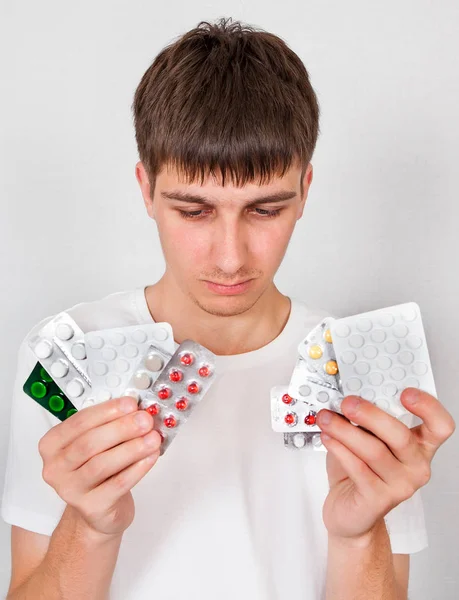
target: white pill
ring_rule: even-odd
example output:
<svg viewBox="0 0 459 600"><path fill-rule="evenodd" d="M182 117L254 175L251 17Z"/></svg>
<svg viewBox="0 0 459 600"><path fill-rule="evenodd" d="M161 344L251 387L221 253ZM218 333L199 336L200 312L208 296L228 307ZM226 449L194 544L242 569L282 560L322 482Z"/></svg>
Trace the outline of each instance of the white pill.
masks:
<svg viewBox="0 0 459 600"><path fill-rule="evenodd" d="M407 337L406 342L407 346L412 349L417 349L422 346L423 341L421 337L415 335L411 335Z"/></svg>
<svg viewBox="0 0 459 600"><path fill-rule="evenodd" d="M71 351L72 356L78 360L84 360L86 357L86 349L84 344L82 343L77 343L72 346Z"/></svg>
<svg viewBox="0 0 459 600"><path fill-rule="evenodd" d="M66 394L71 398L77 398L82 395L84 391L84 387L81 381L75 379L71 381L70 381L66 387Z"/></svg>
<svg viewBox="0 0 459 600"><path fill-rule="evenodd" d="M321 391L317 393L317 400L321 403L325 403L329 401L329 394L325 391Z"/></svg>
<svg viewBox="0 0 459 600"><path fill-rule="evenodd" d="M115 373L111 373L106 377L105 381L106 385L110 388L117 388L121 383L121 378Z"/></svg>
<svg viewBox="0 0 459 600"><path fill-rule="evenodd" d="M395 367L391 372L391 377L396 381L401 381L406 375L406 371L401 367Z"/></svg>
<svg viewBox="0 0 459 600"><path fill-rule="evenodd" d="M409 331L407 326L401 323L397 324L393 327L392 331L395 337L401 338L406 337Z"/></svg>
<svg viewBox="0 0 459 600"><path fill-rule="evenodd" d="M372 401L374 400L375 396L375 392L374 390L369 388L366 388L360 392L360 396L365 399L371 402Z"/></svg>
<svg viewBox="0 0 459 600"><path fill-rule="evenodd" d="M168 337L169 335L167 330L163 328L158 328L158 329L154 331L153 336L157 341L165 341Z"/></svg>
<svg viewBox="0 0 459 600"><path fill-rule="evenodd" d="M341 410L341 406L343 399L344 398L340 396L338 397L333 398L331 404L333 408L337 411L339 411Z"/></svg>
<svg viewBox="0 0 459 600"><path fill-rule="evenodd" d="M296 434L292 437L293 444L296 448L300 448L304 447L305 443L306 443L304 435L303 435L300 433Z"/></svg>
<svg viewBox="0 0 459 600"><path fill-rule="evenodd" d="M412 365L412 370L415 375L421 376L426 374L428 370L428 366L424 362L418 361Z"/></svg>
<svg viewBox="0 0 459 600"><path fill-rule="evenodd" d="M391 359L385 356L381 356L377 359L376 363L379 369L386 370L391 367L392 363Z"/></svg>
<svg viewBox="0 0 459 600"><path fill-rule="evenodd" d="M137 343L144 343L147 339L147 335L143 330L139 329L138 329L131 334L132 340Z"/></svg>
<svg viewBox="0 0 459 600"><path fill-rule="evenodd" d="M399 360L402 364L407 365L411 364L414 360L414 355L412 352L408 351L403 351L398 355Z"/></svg>
<svg viewBox="0 0 459 600"><path fill-rule="evenodd" d="M360 319L359 319L356 325L357 329L362 332L366 332L370 331L372 327L372 323L370 319L366 318L362 318Z"/></svg>
<svg viewBox="0 0 459 600"><path fill-rule="evenodd" d="M386 342L384 347L387 353L392 354L396 354L400 349L400 344L395 340L390 340Z"/></svg>
<svg viewBox="0 0 459 600"><path fill-rule="evenodd" d="M358 362L354 367L354 370L356 374L361 375L366 375L370 370L370 365L364 361L360 361L362 362Z"/></svg>
<svg viewBox="0 0 459 600"><path fill-rule="evenodd" d="M413 377L408 377L404 382L404 386L407 387L419 388L420 387L420 383L418 379Z"/></svg>
<svg viewBox="0 0 459 600"><path fill-rule="evenodd" d="M142 371L138 371L134 374L133 379L133 383L137 389L145 390L149 388L152 382L152 380L150 376L146 372Z"/></svg>
<svg viewBox="0 0 459 600"><path fill-rule="evenodd" d="M92 373L97 376L101 376L105 375L108 371L108 366L103 362L97 361L92 365L91 369Z"/></svg>
<svg viewBox="0 0 459 600"><path fill-rule="evenodd" d="M116 346L120 346L124 344L126 342L126 338L122 333L116 332L111 335L111 343Z"/></svg>
<svg viewBox="0 0 459 600"><path fill-rule="evenodd" d="M56 326L56 336L61 340L66 341L72 338L74 334L74 330L73 329L69 324L65 323L62 323Z"/></svg>
<svg viewBox="0 0 459 600"><path fill-rule="evenodd" d="M322 443L321 438L319 433L315 434L314 434L311 439L311 443L313 447L318 448L322 447L323 444Z"/></svg>
<svg viewBox="0 0 459 600"><path fill-rule="evenodd" d="M94 405L95 401L94 398L86 398L83 403L82 405L82 409L83 408Z"/></svg>
<svg viewBox="0 0 459 600"><path fill-rule="evenodd" d="M382 343L386 338L386 334L383 330L377 329L379 330L374 330L370 335L371 340L376 343Z"/></svg>
<svg viewBox="0 0 459 600"><path fill-rule="evenodd" d="M407 321L414 321L417 317L417 312L414 308L408 307L402 311L402 317Z"/></svg>
<svg viewBox="0 0 459 600"><path fill-rule="evenodd" d="M384 378L382 374L378 372L374 372L369 375L369 382L374 386L378 386L382 384L384 380Z"/></svg>
<svg viewBox="0 0 459 600"><path fill-rule="evenodd" d="M383 386L382 390L385 395L391 397L395 396L397 393L398 389L396 385L392 383L388 383Z"/></svg>
<svg viewBox="0 0 459 600"><path fill-rule="evenodd" d="M54 378L58 378L58 379L66 376L69 370L69 366L67 362L63 360L58 360L53 363L50 368L50 373Z"/></svg>
<svg viewBox="0 0 459 600"><path fill-rule="evenodd" d="M364 348L362 352L363 356L368 359L374 359L378 354L378 349L374 346L369 345Z"/></svg>
<svg viewBox="0 0 459 600"><path fill-rule="evenodd" d="M362 347L364 343L364 337L358 334L355 334L350 337L349 341L349 345L354 348L358 348Z"/></svg>
<svg viewBox="0 0 459 600"><path fill-rule="evenodd" d="M102 389L97 392L96 397L97 402L104 402L110 400L112 397L110 390Z"/></svg>
<svg viewBox="0 0 459 600"><path fill-rule="evenodd" d="M115 362L115 368L118 372L122 373L126 373L129 369L129 362L126 360L122 358L118 358Z"/></svg>
<svg viewBox="0 0 459 600"><path fill-rule="evenodd" d="M340 337L347 337L350 333L350 329L348 325L344 324L338 324L335 329L335 334Z"/></svg>
<svg viewBox="0 0 459 600"><path fill-rule="evenodd" d="M384 327L390 327L394 322L394 317L393 315L389 313L384 313L386 314L381 315L379 319L379 323Z"/></svg>
<svg viewBox="0 0 459 600"><path fill-rule="evenodd" d="M102 358L107 361L111 361L116 359L117 355L117 353L115 349L109 347L102 349Z"/></svg>
<svg viewBox="0 0 459 600"><path fill-rule="evenodd" d="M41 340L43 341L38 342L35 347L34 350L36 356L40 359L45 359L52 355L53 349L52 344L46 340Z"/></svg>
<svg viewBox="0 0 459 600"><path fill-rule="evenodd" d="M379 398L373 403L381 409L385 411L387 411L389 408L389 401L385 399Z"/></svg>
<svg viewBox="0 0 459 600"><path fill-rule="evenodd" d="M308 396L311 394L311 390L310 386L306 385L301 385L303 386L300 386L298 391L301 396Z"/></svg>
<svg viewBox="0 0 459 600"><path fill-rule="evenodd" d="M356 359L356 355L354 352L347 350L348 351L344 351L341 355L341 361L345 364L352 364L354 363Z"/></svg>
<svg viewBox="0 0 459 600"><path fill-rule="evenodd" d="M144 362L146 368L153 372L158 372L163 368L164 362L162 358L159 354L155 353L151 353L147 355L147 356Z"/></svg>
<svg viewBox="0 0 459 600"><path fill-rule="evenodd" d="M137 356L139 352L138 347L132 344L129 344L125 346L124 351L124 355L128 358L133 358Z"/></svg>
<svg viewBox="0 0 459 600"><path fill-rule="evenodd" d="M104 345L104 340L101 336L88 334L85 338L85 339L91 348L96 349L101 349Z"/></svg>
<svg viewBox="0 0 459 600"><path fill-rule="evenodd" d="M357 391L362 387L362 383L360 379L358 378L351 378L346 382L346 386L348 390L353 392Z"/></svg>

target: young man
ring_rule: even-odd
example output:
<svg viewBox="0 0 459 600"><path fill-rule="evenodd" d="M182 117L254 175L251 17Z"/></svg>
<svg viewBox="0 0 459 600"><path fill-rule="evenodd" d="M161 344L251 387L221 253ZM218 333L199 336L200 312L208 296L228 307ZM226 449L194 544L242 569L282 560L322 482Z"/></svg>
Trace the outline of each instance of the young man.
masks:
<svg viewBox="0 0 459 600"><path fill-rule="evenodd" d="M272 283L298 219L302 216L313 174L311 160L318 133L319 107L301 60L276 36L223 20L215 26L204 22L161 52L142 78L133 103L139 158L136 174L149 216L156 222L166 262L166 272L155 285L111 295L97 302L79 304L67 310L84 331L164 320L172 325L177 344L191 337L217 354L218 379L166 453L158 461L160 440L150 415L138 409L134 398L115 399L83 410L61 423L24 395L22 385L35 363L26 340L46 322L39 323L22 343L13 400L12 427L2 515L12 526L12 576L8 599L136 599L311 599L399 599L407 597L408 557L427 545L419 488L428 481L433 453L455 428L451 417L435 398L413 389L404 392L403 403L426 423L413 431L369 403L350 396L342 405L348 417L366 429L355 427L339 415L322 410L319 419L328 453L286 450L270 426L269 395L271 386L288 383L295 361L298 342L327 314L282 294Z"/></svg>

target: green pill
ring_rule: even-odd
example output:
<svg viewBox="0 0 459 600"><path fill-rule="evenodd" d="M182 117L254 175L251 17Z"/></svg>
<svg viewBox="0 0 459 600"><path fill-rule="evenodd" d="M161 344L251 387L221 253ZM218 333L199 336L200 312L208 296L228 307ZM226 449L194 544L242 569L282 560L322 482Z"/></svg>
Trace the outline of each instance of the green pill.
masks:
<svg viewBox="0 0 459 600"><path fill-rule="evenodd" d="M33 397L41 399L45 396L47 392L47 388L45 384L41 382L33 382L31 386L30 390Z"/></svg>
<svg viewBox="0 0 459 600"><path fill-rule="evenodd" d="M69 409L66 416L67 416L67 418L78 412L77 409L73 408L71 409Z"/></svg>
<svg viewBox="0 0 459 600"><path fill-rule="evenodd" d="M64 399L60 396L56 395L52 395L49 399L48 404L50 409L54 412L60 412L64 407Z"/></svg>
<svg viewBox="0 0 459 600"><path fill-rule="evenodd" d="M46 371L44 368L41 368L40 371L40 375L43 380L47 382L49 382L53 381L51 377Z"/></svg>

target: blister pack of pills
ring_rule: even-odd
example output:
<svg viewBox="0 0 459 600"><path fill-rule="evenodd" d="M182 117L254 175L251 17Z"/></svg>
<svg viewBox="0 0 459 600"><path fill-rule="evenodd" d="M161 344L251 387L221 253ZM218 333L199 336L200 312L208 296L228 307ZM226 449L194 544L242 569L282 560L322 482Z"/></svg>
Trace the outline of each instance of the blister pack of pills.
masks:
<svg viewBox="0 0 459 600"><path fill-rule="evenodd" d="M39 404L60 420L63 421L73 415L77 410L41 364L38 361L23 386L23 391Z"/></svg>
<svg viewBox="0 0 459 600"><path fill-rule="evenodd" d="M358 395L370 401L393 416L399 418L408 413L400 401L401 392L408 387L416 387L436 397L436 390L419 306L414 301L335 320L331 325L331 334L339 368L342 390L344 395Z"/></svg>
<svg viewBox="0 0 459 600"><path fill-rule="evenodd" d="M94 401L98 403L122 396L134 369L151 344L155 345L167 354L169 359L175 350L175 345L171 325L167 323L154 323L87 332L85 336Z"/></svg>
<svg viewBox="0 0 459 600"><path fill-rule="evenodd" d="M327 451L326 447L323 444L319 433L298 432L296 433L284 433L284 447L295 450L304 449L311 449L317 451Z"/></svg>
<svg viewBox="0 0 459 600"><path fill-rule="evenodd" d="M310 368L303 358L299 355L288 388L288 394L292 397L303 401L319 410L322 408L328 408L340 412L340 408L343 397L341 392L333 388L326 383L315 379L315 374L311 374Z"/></svg>
<svg viewBox="0 0 459 600"><path fill-rule="evenodd" d="M91 382L87 368L87 356L83 332L69 315L64 312L59 314L45 325L40 331L29 340L29 345L39 362L77 409L80 409L85 401L92 396Z"/></svg>
<svg viewBox="0 0 459 600"><path fill-rule="evenodd" d="M339 389L338 366L332 342L330 327L334 319L332 318L326 318L315 328L306 337L298 346L298 350L299 354L303 359L312 375L316 373L318 377L318 383L324 382L334 389L338 391ZM308 378L312 381L312 377Z"/></svg>
<svg viewBox="0 0 459 600"><path fill-rule="evenodd" d="M288 386L276 386L271 389L271 416L272 426L274 431L284 433L314 431L320 431L319 427L316 423L316 412L308 403L296 399L290 396L288 392Z"/></svg>
<svg viewBox="0 0 459 600"><path fill-rule="evenodd" d="M163 442L161 446L161 455L166 451L182 425L187 421L193 410L215 380L215 357L213 353L197 343L186 339L177 349L168 362L163 367L160 360L165 360L160 348L152 345L140 361L125 391L125 395L131 395L139 401L139 407L150 413L154 418L154 427L161 435ZM158 369L162 367L158 377Z"/></svg>

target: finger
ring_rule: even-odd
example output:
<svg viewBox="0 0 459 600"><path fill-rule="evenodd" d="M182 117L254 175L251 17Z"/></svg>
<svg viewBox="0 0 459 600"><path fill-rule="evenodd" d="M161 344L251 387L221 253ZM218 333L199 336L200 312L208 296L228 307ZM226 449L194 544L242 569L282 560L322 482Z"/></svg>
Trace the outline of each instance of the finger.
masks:
<svg viewBox="0 0 459 600"><path fill-rule="evenodd" d="M71 419L66 420L52 428L46 435L40 445L40 451L42 456L54 453L60 449L65 447L84 433L89 430L138 410L137 402L133 397L128 396L115 399L82 409L73 415Z"/></svg>
<svg viewBox="0 0 459 600"><path fill-rule="evenodd" d="M440 402L438 399L424 391L413 388L407 388L402 392L400 400L405 408L422 419L423 423L412 430L423 447L429 456L432 457L441 444L453 434L455 430L455 422L452 416Z"/></svg>
<svg viewBox="0 0 459 600"><path fill-rule="evenodd" d="M362 494L370 493L374 494L375 490L383 484L381 480L369 466L348 448L338 440L323 432L321 435L322 442L330 453L338 460L342 468L349 478L351 479Z"/></svg>
<svg viewBox="0 0 459 600"><path fill-rule="evenodd" d="M94 428L84 433L65 448L61 452L57 459L58 468L67 472L74 471L94 457L130 439L142 436L153 428L153 418L147 411L139 410L131 414Z"/></svg>
<svg viewBox="0 0 459 600"><path fill-rule="evenodd" d="M343 401L341 407L343 414L353 422L371 432L387 446L399 461L407 465L412 465L418 462L421 454L421 450L417 441L408 427L404 424L375 405L357 396L348 396Z"/></svg>
<svg viewBox="0 0 459 600"><path fill-rule="evenodd" d="M348 449L354 455L363 462L381 479L388 484L401 476L402 465L383 442L373 435L360 428L353 425L340 415L328 410L324 409L318 413L318 423L322 430Z"/></svg>
<svg viewBox="0 0 459 600"><path fill-rule="evenodd" d="M82 485L80 490L85 493L93 489L105 481L112 476L124 470L133 464L153 453L159 451L162 440L160 434L154 430L141 437L127 441L107 451L97 455L83 465L78 471Z"/></svg>

